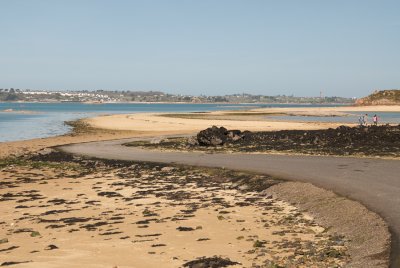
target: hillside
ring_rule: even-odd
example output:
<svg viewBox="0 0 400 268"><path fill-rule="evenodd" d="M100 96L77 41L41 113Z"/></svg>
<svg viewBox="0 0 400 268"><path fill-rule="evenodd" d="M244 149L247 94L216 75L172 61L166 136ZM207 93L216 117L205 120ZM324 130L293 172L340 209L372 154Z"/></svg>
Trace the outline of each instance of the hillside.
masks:
<svg viewBox="0 0 400 268"><path fill-rule="evenodd" d="M375 105L400 105L400 90L383 90L379 91L376 91L370 95L366 97L358 99L355 104L360 106Z"/></svg>

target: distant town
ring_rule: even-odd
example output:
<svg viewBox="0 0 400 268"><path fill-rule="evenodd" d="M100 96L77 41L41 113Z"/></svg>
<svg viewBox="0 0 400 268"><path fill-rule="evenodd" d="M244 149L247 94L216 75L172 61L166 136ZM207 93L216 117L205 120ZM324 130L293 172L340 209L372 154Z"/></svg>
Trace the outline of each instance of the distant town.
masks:
<svg viewBox="0 0 400 268"><path fill-rule="evenodd" d="M355 98L348 98L332 96L332 97L321 96L311 97L302 97L290 95L278 95L274 96L258 95L249 94L245 93L219 96L208 96L202 95L198 96L186 95L179 95L170 94L159 91L125 91L97 90L91 91L87 90L77 91L52 91L44 90L16 89L12 88L6 89L0 89L0 102L71 102L94 103L113 103L136 102L188 103L301 103L322 104L337 103L350 104L355 102Z"/></svg>

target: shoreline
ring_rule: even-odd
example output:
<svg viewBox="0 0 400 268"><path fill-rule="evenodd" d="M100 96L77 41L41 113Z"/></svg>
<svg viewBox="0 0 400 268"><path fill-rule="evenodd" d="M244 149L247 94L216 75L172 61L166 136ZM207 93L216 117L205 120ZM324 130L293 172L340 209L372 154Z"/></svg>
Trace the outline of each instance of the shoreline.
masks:
<svg viewBox="0 0 400 268"><path fill-rule="evenodd" d="M93 103L89 103L74 101L59 101L49 102L21 101L0 101L0 103L71 103L94 104L142 104L140 103L147 104L224 104L228 105L233 104L238 105L236 104L250 105L248 104L263 105L340 105L353 105L355 104L341 103L266 103L258 102L260 103L254 102L247 103L243 102L228 102L230 103L224 102L138 102L134 101L130 102L111 102Z"/></svg>
<svg viewBox="0 0 400 268"><path fill-rule="evenodd" d="M140 138L170 135L187 134L193 134L200 126L193 127L193 124L186 127L182 124L180 128L165 128L163 124L166 122L154 122L155 119L159 120L159 116L151 114L146 114L147 117L143 118L147 123L141 128L116 129L112 129L107 126L107 120L100 125L92 124L91 119L78 120L72 132L66 135L55 137L18 142L4 143L0 143L0 159L13 154L17 158L30 153L47 148L61 145L86 142L106 140L113 140L136 137ZM387 230L387 226L379 216L375 216L381 222L376 224L384 229L379 229L385 233L386 228L386 238L380 242L386 244L390 236ZM292 188L305 187L307 193L313 187L322 191L326 191L311 185L308 186L304 183L298 182L297 186ZM314 129L321 128L321 124L307 124L307 128ZM288 123L280 124L272 122L275 128L279 129L284 126L288 127ZM306 126L303 124L298 124L290 125L293 129ZM386 256L388 249L378 253L381 257ZM285 202L292 202L290 196ZM386 267L387 265L381 262L381 267ZM377 215L372 212L368 211L369 215ZM190 119L197 123L199 119ZM118 115L126 118L128 115ZM106 117L97 117L97 119L103 119ZM348 200L341 197L336 197L340 199ZM232 121L229 123L237 123L237 121ZM153 126L150 131L148 126ZM178 125L182 122L178 119ZM288 188L282 188L286 191L288 191ZM295 193L292 191L293 197L295 197ZM312 206L307 208L312 210ZM325 221L321 217L321 222ZM255 128L260 127L256 124ZM302 206L299 202L297 205ZM318 207L315 203L314 207ZM241 125L246 127L246 124ZM251 124L255 123L253 120ZM359 203L355 202L362 207ZM325 124L323 127L327 127Z"/></svg>
<svg viewBox="0 0 400 268"><path fill-rule="evenodd" d="M110 117L114 116L116 118L138 114L149 115L150 118L143 120L151 120L153 116L166 117L188 119L199 119L203 116L208 120L216 120L216 124L221 125L225 123L235 123L244 130L245 126L233 121L252 121L252 117L257 121L265 122L265 126L259 125L248 130L258 131L292 129L320 129L332 127L336 127L342 124L349 125L356 125L357 123L340 122L318 121L307 121L307 117L318 117L322 118L337 117L346 117L350 115L349 112L371 111L376 112L400 112L400 106L368 106L362 107L346 106L323 107L268 107L264 108L246 107L250 109L241 109L221 110L206 112L173 112L151 113L146 112L140 113L109 114L103 115L99 114L94 117L84 118L79 119L91 124L96 128L116 130L130 130L138 131L138 129L132 129L134 126L123 128L116 126L116 128L108 126L106 120L100 120L101 117ZM290 119L262 118L262 115L266 116L273 115L296 116L305 118L303 119ZM5 114L11 113L18 114L39 114L42 112L30 111L22 111L16 110L14 111L0 111ZM182 123L178 122L173 128L174 134L181 130ZM188 129L183 132L197 132L201 129L197 128ZM154 126L147 126L139 131L148 131ZM202 123L204 128L211 126L212 123L206 124ZM274 124L276 122L275 126L267 127L268 123ZM69 132L59 136L66 136L70 134ZM224 122L219 120L224 118L228 120ZM196 121L192 121L192 125L196 125ZM165 127L155 126L164 130ZM175 124L172 122L167 122L167 124ZM182 116L191 115L186 118ZM162 121L156 119L153 123L158 121ZM38 140L44 138L34 138ZM8 142L16 142L17 141L6 141ZM231 108L240 108L232 106ZM28 140L19 140L23 142ZM234 124L230 124L234 128ZM231 117L237 117L236 119ZM122 123L130 122L128 121Z"/></svg>
<svg viewBox="0 0 400 268"><path fill-rule="evenodd" d="M122 102L103 102L99 103L95 102L90 102L68 101L51 101L47 102L37 101L0 101L0 103L6 104L9 103L19 104L30 103L48 104L61 103L70 103L93 104L197 104L224 105L228 105L226 106L233 105L291 105L310 106L310 108L321 106L336 107L343 107L366 108L369 110L373 110L377 107L383 107L392 108L400 106L400 104L394 104L386 105L382 104L376 105L358 105L354 103L280 103L250 102L228 102L230 103L224 102L140 102L136 101Z"/></svg>
<svg viewBox="0 0 400 268"><path fill-rule="evenodd" d="M265 113L299 113L304 116L306 114L321 115L323 116L327 114L348 111L350 107L293 107L291 108L262 108L243 110L235 110L217 111L201 113L180 113L180 115L185 114L197 115L204 114L216 117L223 116L228 117L234 113L246 114L244 119L230 118L228 120L212 119L200 119L168 117L168 114L177 114L175 113L147 113L125 114L118 114L99 116L88 118L84 118L74 121L85 124L86 128L83 132L77 128L72 130L64 135L28 140L4 142L0 142L0 159L12 155L19 155L28 152L39 150L42 148L71 143L118 139L122 138L158 136L171 135L190 135L213 125L217 125L226 126L231 129L235 129L255 131L296 130L314 130L330 128L335 128L344 124L340 123L336 123L297 121L279 121L269 120L259 121L256 117L256 121L249 120L254 114ZM400 112L400 106L373 106L374 111L387 111ZM352 107L352 111L359 111L365 108L364 107ZM345 124L351 126L357 124ZM137 122L131 122L137 119Z"/></svg>

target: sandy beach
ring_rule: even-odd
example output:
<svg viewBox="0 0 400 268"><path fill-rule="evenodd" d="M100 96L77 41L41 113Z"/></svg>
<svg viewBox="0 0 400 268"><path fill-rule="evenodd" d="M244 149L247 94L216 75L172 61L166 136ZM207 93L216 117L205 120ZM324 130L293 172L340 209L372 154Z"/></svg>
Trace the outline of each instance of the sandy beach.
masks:
<svg viewBox="0 0 400 268"><path fill-rule="evenodd" d="M296 130L294 129L307 130L333 128L340 126L340 123L312 122L307 122L307 116L317 116L321 117L338 116L344 116L348 113L361 111L382 112L396 112L400 111L400 106L349 107L344 107L303 108L269 108L255 109L243 111L222 111L203 113L158 114L154 113L123 115L114 115L91 118L84 121L94 127L103 129L126 130L131 130L147 132L157 130L167 133L171 133L192 134L213 125L219 126L223 126L229 129L234 129L254 131ZM304 121L300 122L291 121L287 122L270 119L265 116L277 114L282 115L294 115L305 116ZM349 125L356 125L356 121L355 123Z"/></svg>
<svg viewBox="0 0 400 268"><path fill-rule="evenodd" d="M400 18L400 1L290 1L242 1L41 1L2 1L0 22L2 26L0 93L0 268L240 268L400 268L400 72L398 51Z"/></svg>
<svg viewBox="0 0 400 268"><path fill-rule="evenodd" d="M6 159L1 162L0 175L2 179L0 186L1 215L0 226L0 264L22 267L146 267L209 267L196 265L200 262L231 262L232 267L260 267L256 265L291 265L295 267L341 267L356 260L361 268L360 258L345 235L331 232L333 221L316 219L319 214L311 214L291 203L291 197L280 198L279 193L289 193L295 197L297 193L287 189L305 187L304 193L314 186L304 184L284 186L281 182L272 180L273 184L261 189L252 189L248 183L234 183L239 178L257 178L258 175L229 173L223 175L201 170L171 166L162 166L132 163L108 162L79 159L57 159L49 147L74 143L128 138L191 134L213 125L242 130L322 129L338 127L334 123L278 122L258 119L259 113L293 113L326 116L343 112L338 108L326 110L283 110L270 109L243 111L214 112L200 115L208 118L191 118L166 114L140 114L103 116L79 121L74 132L63 136L25 141L0 143L0 158ZM383 251L375 267L387 267L389 233L385 223L375 213L369 214L363 206L353 201L351 206L377 223L381 238L377 252ZM41 150L36 159L27 157ZM267 177L261 178L263 183L272 181ZM307 211L317 206L308 204ZM316 199L326 194L320 193Z"/></svg>
<svg viewBox="0 0 400 268"><path fill-rule="evenodd" d="M265 115L272 114L282 114L324 116L341 115L345 112L368 111L380 112L400 111L400 106L378 106L370 107L367 106L363 107L293 108L272 108L254 109L243 111L220 111L205 113L198 113L162 114L156 113L122 114L96 117L92 118L82 119L73 133L55 137L25 141L21 141L0 143L0 159L12 155L20 155L42 149L48 147L72 143L118 139L144 136L187 135L191 135L212 125L223 126L229 129L234 129L254 131L299 130L315 130L319 129L336 128L342 124L336 123L312 122L300 122L292 121L288 122L269 120L265 118Z"/></svg>
<svg viewBox="0 0 400 268"><path fill-rule="evenodd" d="M28 163L19 165L18 172L12 167L3 168L0 172L3 185L0 194L2 205L0 227L0 263L16 263L18 267L157 267L181 267L186 263L205 257L219 256L236 263L233 267L254 267L254 263L268 265L291 263L297 267L309 267L313 265L321 267L341 266L349 261L346 237L334 236L323 227L315 223L312 217L286 202L273 197L267 192L260 191L246 183L230 181L236 174L210 173L205 170L141 164L110 164L86 160L84 165L71 162L57 163L35 167ZM265 184L264 188L277 183L267 178L252 175L251 181L258 180ZM247 175L241 174L241 180L245 180Z"/></svg>

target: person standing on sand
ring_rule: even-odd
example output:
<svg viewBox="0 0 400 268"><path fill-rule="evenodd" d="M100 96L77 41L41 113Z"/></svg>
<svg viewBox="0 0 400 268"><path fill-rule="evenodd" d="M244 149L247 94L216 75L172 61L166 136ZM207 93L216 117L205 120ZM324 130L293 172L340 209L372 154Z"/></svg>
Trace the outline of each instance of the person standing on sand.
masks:
<svg viewBox="0 0 400 268"><path fill-rule="evenodd" d="M368 114L365 114L363 117L363 122L365 126L368 126Z"/></svg>
<svg viewBox="0 0 400 268"><path fill-rule="evenodd" d="M373 123L376 127L378 124L378 116L375 114L373 117Z"/></svg>
<svg viewBox="0 0 400 268"><path fill-rule="evenodd" d="M361 127L365 126L364 125L364 117L362 116L360 116L358 120L360 128Z"/></svg>

